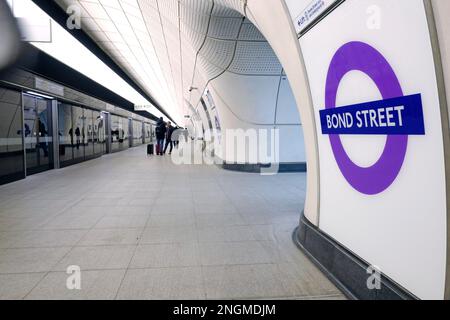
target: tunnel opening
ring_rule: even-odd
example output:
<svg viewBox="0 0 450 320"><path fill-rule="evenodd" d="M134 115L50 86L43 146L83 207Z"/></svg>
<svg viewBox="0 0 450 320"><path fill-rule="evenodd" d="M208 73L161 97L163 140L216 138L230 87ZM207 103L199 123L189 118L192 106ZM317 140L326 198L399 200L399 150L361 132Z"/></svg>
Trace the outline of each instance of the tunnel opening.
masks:
<svg viewBox="0 0 450 320"><path fill-rule="evenodd" d="M302 126L296 102L287 76L273 49L254 23L235 8L220 1L212 1L210 10L203 13L196 7L190 7L186 2L184 10L188 11L190 19L185 22L192 31L186 32L193 46L194 66L193 74L189 87L191 91L185 103L189 106L189 117L199 124L192 124L191 131L198 135L194 138L208 141L217 163L226 169L240 171L260 173L263 167L277 166L277 172L304 172L306 168L306 159ZM197 128L208 128L206 134ZM193 24L197 21L203 21L203 25ZM201 35L203 40L197 39Z"/></svg>

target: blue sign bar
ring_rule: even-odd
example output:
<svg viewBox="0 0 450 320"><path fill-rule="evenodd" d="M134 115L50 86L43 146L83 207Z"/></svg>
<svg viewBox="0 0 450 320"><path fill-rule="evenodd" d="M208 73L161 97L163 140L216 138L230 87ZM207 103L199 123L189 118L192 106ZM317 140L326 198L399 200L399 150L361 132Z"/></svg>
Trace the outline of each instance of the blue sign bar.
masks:
<svg viewBox="0 0 450 320"><path fill-rule="evenodd" d="M323 135L425 135L425 129L421 94L400 97L352 105L321 110L320 115L322 130Z"/></svg>

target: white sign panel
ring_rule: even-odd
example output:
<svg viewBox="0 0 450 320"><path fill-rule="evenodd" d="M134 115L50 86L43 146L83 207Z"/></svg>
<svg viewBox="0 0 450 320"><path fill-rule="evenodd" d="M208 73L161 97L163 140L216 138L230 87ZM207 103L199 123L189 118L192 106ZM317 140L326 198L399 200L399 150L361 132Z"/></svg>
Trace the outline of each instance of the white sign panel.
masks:
<svg viewBox="0 0 450 320"><path fill-rule="evenodd" d="M317 18L323 13L332 5L337 1L335 0L313 0L301 13L300 15L295 18L295 23L297 34L299 34L304 30Z"/></svg>
<svg viewBox="0 0 450 320"><path fill-rule="evenodd" d="M446 258L446 191L443 142L439 101L434 60L423 0L347 0L300 39L309 79L315 111L320 162L320 228L343 245L369 263L378 266L384 274L421 299L440 299L444 297Z"/></svg>
<svg viewBox="0 0 450 320"><path fill-rule="evenodd" d="M150 105L135 105L134 108L135 111L144 111L151 112L154 107Z"/></svg>
<svg viewBox="0 0 450 320"><path fill-rule="evenodd" d="M9 0L8 3L11 8L20 28L22 41L29 42L45 42L47 43L52 41L52 28L51 21L41 9L29 0L26 1L22 0Z"/></svg>
<svg viewBox="0 0 450 320"><path fill-rule="evenodd" d="M43 42L48 43L52 42L52 33L51 20L44 18L33 18L25 17L27 18L18 17L17 20L20 29L21 35L21 40L25 42Z"/></svg>
<svg viewBox="0 0 450 320"><path fill-rule="evenodd" d="M62 86L47 80L37 77L35 79L35 88L49 93L52 93L59 96L64 96L64 87Z"/></svg>
<svg viewBox="0 0 450 320"><path fill-rule="evenodd" d="M115 106L114 106L110 104L106 104L105 109L106 111L110 112L114 112L115 110Z"/></svg>

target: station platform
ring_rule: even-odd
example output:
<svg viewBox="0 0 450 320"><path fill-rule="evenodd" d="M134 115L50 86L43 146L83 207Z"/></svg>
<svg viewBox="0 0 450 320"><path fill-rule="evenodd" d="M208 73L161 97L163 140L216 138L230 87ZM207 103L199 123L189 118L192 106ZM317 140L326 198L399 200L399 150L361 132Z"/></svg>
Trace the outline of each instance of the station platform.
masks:
<svg viewBox="0 0 450 320"><path fill-rule="evenodd" d="M298 224L305 193L305 174L299 173L270 176L226 171L215 166L197 165L175 166L169 157L146 157L146 147L142 146L63 169L38 174L21 181L0 187L0 299L345 299L338 289L323 275L293 243L292 232ZM81 270L81 290L68 290L66 283L68 266L78 266Z"/></svg>

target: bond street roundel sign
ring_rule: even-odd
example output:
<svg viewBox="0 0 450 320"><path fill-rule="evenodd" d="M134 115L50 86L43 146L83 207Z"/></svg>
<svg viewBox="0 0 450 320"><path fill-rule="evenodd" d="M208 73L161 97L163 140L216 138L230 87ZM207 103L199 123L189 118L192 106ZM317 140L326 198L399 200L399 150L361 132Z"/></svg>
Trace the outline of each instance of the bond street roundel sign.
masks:
<svg viewBox="0 0 450 320"><path fill-rule="evenodd" d="M320 117L323 135L328 135L333 153L340 170L347 181L352 187L363 194L372 195L380 194L386 190L393 184L401 170L406 156L409 136L414 135L425 135L425 129L421 94L404 95L398 78L390 64L382 54L370 45L362 42L349 42L338 49L331 61L327 75L325 99L325 109L320 111ZM359 71L365 73L376 85L384 100L365 102L353 105L336 107L336 100L339 86L345 75L352 71ZM367 168L360 167L352 161L345 150L339 135L387 135L387 140L382 155L375 164Z"/></svg>

